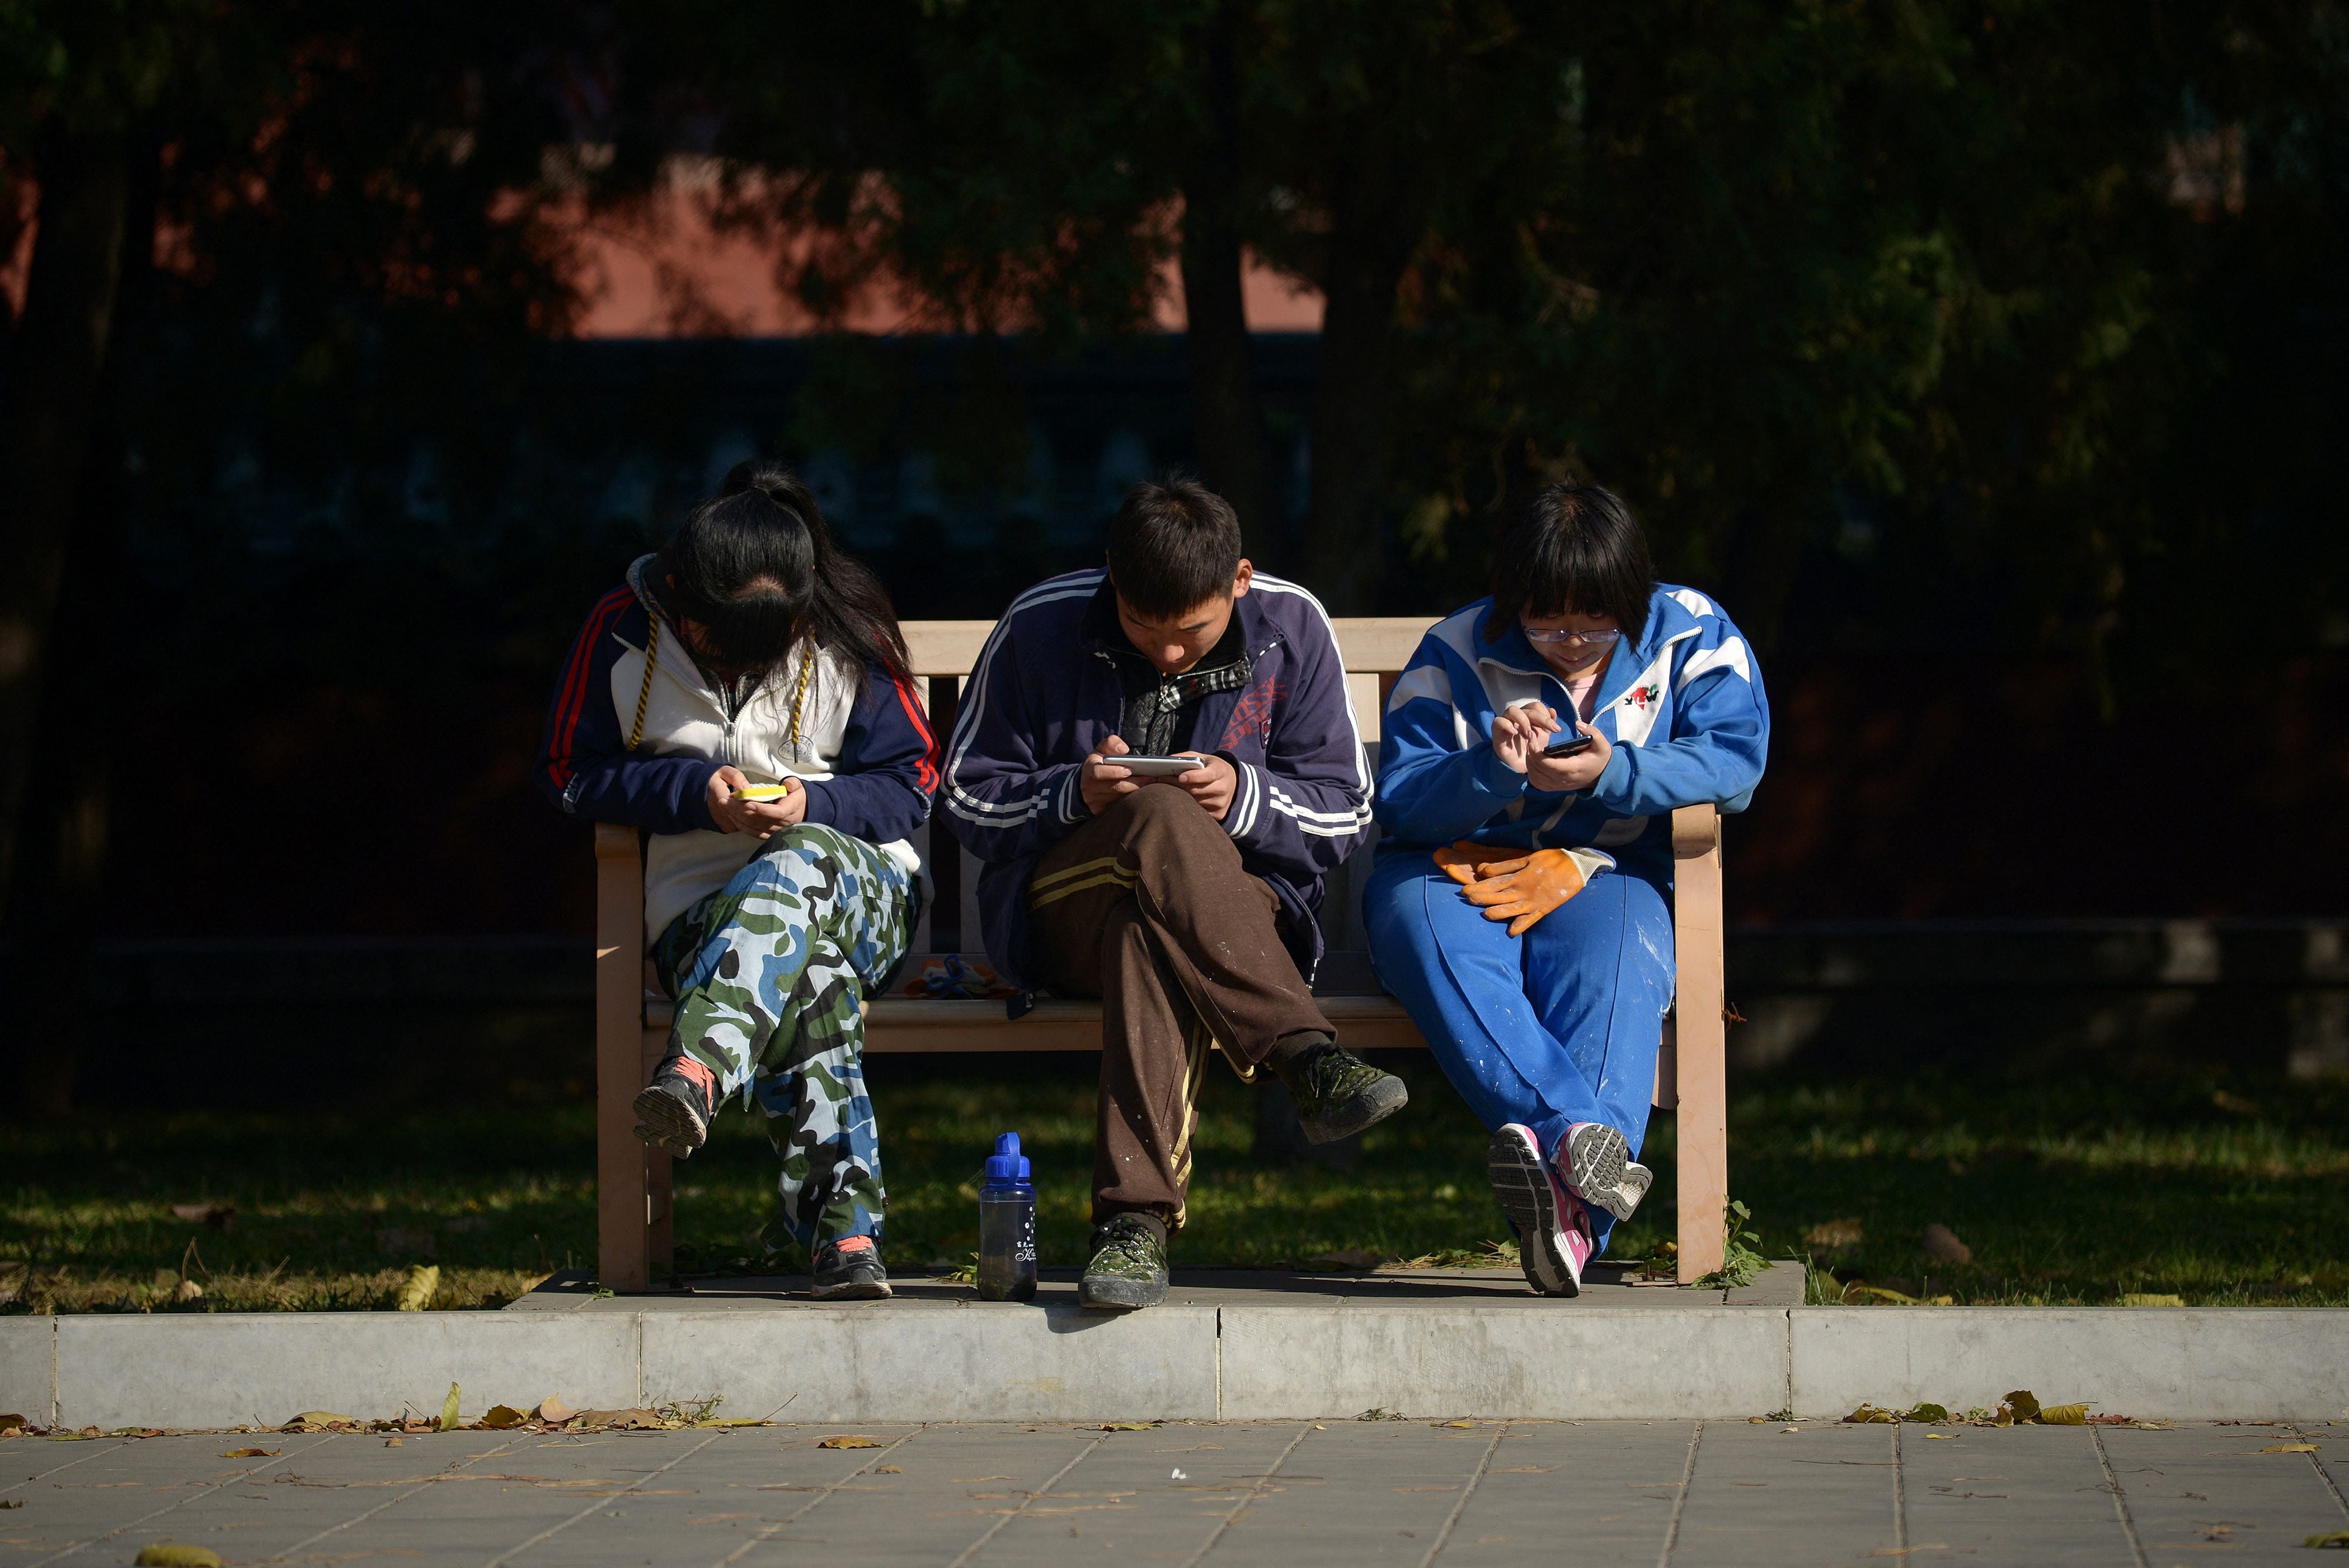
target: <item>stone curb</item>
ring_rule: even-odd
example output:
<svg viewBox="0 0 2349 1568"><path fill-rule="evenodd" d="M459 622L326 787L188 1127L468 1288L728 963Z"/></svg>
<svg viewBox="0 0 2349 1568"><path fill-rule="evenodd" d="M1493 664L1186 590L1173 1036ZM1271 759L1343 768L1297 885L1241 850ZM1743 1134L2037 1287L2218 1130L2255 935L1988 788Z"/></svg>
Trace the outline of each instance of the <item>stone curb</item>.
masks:
<svg viewBox="0 0 2349 1568"><path fill-rule="evenodd" d="M1948 1309L1706 1307L1665 1313L1596 1308L1570 1311L1387 1305L1169 1306L1108 1319L1066 1308L1003 1307L949 1313L808 1307L721 1314L295 1314L0 1319L0 1408L49 1426L222 1428L325 1408L367 1418L439 1410L451 1380L460 1384L464 1416L555 1395L583 1408L721 1397L728 1415L826 1422L1301 1418L1353 1415L1373 1407L1424 1417L1730 1419L1789 1409L1805 1417L1838 1417L1858 1404L1992 1406L2010 1388L2140 1417L2338 1419L2349 1407L2349 1309Z"/></svg>

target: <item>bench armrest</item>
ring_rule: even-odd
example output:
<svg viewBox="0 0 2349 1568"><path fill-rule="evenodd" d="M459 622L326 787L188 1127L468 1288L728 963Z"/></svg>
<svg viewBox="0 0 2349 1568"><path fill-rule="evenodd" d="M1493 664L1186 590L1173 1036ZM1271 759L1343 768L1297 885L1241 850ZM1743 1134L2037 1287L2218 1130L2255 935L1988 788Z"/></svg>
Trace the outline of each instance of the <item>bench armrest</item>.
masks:
<svg viewBox="0 0 2349 1568"><path fill-rule="evenodd" d="M1674 809L1671 826L1674 858L1684 859L1703 856L1719 845L1721 824L1719 809L1714 805L1708 803Z"/></svg>

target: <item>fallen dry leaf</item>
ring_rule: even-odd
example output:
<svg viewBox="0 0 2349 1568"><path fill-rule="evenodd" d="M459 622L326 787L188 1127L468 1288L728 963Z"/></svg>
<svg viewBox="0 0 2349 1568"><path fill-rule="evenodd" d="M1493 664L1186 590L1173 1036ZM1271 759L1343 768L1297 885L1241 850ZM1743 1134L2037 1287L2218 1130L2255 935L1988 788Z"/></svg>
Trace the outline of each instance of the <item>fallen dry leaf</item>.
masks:
<svg viewBox="0 0 2349 1568"><path fill-rule="evenodd" d="M289 1419L279 1430L285 1431L300 1432L328 1430L359 1425L355 1417L339 1413L315 1410L303 1412Z"/></svg>
<svg viewBox="0 0 2349 1568"><path fill-rule="evenodd" d="M26 1417L18 1413L0 1414L0 1435L7 1435L27 1431L31 1428Z"/></svg>
<svg viewBox="0 0 2349 1568"><path fill-rule="evenodd" d="M204 1293L202 1286L193 1280L181 1279L173 1293L174 1300L181 1303L203 1298Z"/></svg>
<svg viewBox="0 0 2349 1568"><path fill-rule="evenodd" d="M398 1436L394 1436L387 1438L384 1443L387 1448L404 1446L404 1438Z"/></svg>
<svg viewBox="0 0 2349 1568"><path fill-rule="evenodd" d="M2125 1307L2184 1307L2182 1296L2175 1293L2126 1293L2118 1296L2118 1303Z"/></svg>
<svg viewBox="0 0 2349 1568"><path fill-rule="evenodd" d="M1472 1420L1460 1419L1451 1421L1431 1424L1436 1427L1461 1429L1475 1429L1475 1423Z"/></svg>
<svg viewBox="0 0 2349 1568"><path fill-rule="evenodd" d="M883 1447L880 1440L870 1437L858 1435L837 1435L821 1439L817 1445L820 1449L847 1449Z"/></svg>
<svg viewBox="0 0 2349 1568"><path fill-rule="evenodd" d="M2296 1453L2315 1454L2321 1450L2316 1444L2300 1442L2271 1444L2258 1451L2261 1453Z"/></svg>
<svg viewBox="0 0 2349 1568"><path fill-rule="evenodd" d="M481 1422L481 1427L495 1430L508 1429L521 1426L532 1418L528 1413L507 1405L494 1406L485 1414Z"/></svg>
<svg viewBox="0 0 2349 1568"><path fill-rule="evenodd" d="M2349 1550L2349 1532L2333 1532L2307 1536L2302 1544L2307 1548Z"/></svg>
<svg viewBox="0 0 2349 1568"><path fill-rule="evenodd" d="M626 1409L604 1410L585 1410L575 1413L566 1430L661 1430L669 1426L656 1410L643 1407L633 1407Z"/></svg>
<svg viewBox="0 0 2349 1568"><path fill-rule="evenodd" d="M1102 1425L1099 1429L1104 1431L1143 1431L1152 1429L1150 1423L1109 1423Z"/></svg>
<svg viewBox="0 0 2349 1568"><path fill-rule="evenodd" d="M439 1419L438 1429L443 1433L456 1429L459 1425L460 1386L457 1382L452 1381Z"/></svg>
<svg viewBox="0 0 2349 1568"><path fill-rule="evenodd" d="M2042 1407L2038 1417L2039 1424L2059 1426L2085 1426L2088 1406L2085 1403L2072 1403L2064 1405Z"/></svg>
<svg viewBox="0 0 2349 1568"><path fill-rule="evenodd" d="M1875 1407L1871 1404L1864 1403L1843 1419L1846 1423L1865 1424L1899 1424L1901 1418L1898 1412Z"/></svg>
<svg viewBox="0 0 2349 1568"><path fill-rule="evenodd" d="M893 1464L877 1466L873 1473L879 1474L903 1474L902 1467Z"/></svg>
<svg viewBox="0 0 2349 1568"><path fill-rule="evenodd" d="M573 1418L578 1412L564 1405L557 1397L550 1396L543 1401L537 1408L537 1415L542 1421L551 1424L561 1424Z"/></svg>
<svg viewBox="0 0 2349 1568"><path fill-rule="evenodd" d="M437 1265L419 1265L411 1266L408 1276L398 1290L395 1300L396 1309L405 1312L419 1312L429 1310L439 1289L440 1272Z"/></svg>
<svg viewBox="0 0 2349 1568"><path fill-rule="evenodd" d="M283 1450L261 1449L255 1446L224 1451L222 1457L235 1459L243 1458L278 1457Z"/></svg>
<svg viewBox="0 0 2349 1568"><path fill-rule="evenodd" d="M222 1561L218 1554L203 1547L169 1541L157 1541L142 1548L134 1561L141 1568L222 1568Z"/></svg>

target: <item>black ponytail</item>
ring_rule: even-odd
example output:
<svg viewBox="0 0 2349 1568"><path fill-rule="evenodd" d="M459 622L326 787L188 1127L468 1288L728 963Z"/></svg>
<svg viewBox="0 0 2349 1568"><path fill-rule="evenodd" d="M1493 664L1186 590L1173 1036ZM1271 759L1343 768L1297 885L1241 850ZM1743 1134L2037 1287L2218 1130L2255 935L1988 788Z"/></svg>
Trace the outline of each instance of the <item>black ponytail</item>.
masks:
<svg viewBox="0 0 2349 1568"><path fill-rule="evenodd" d="M719 495L697 507L681 522L664 555L670 607L678 618L696 623L709 656L734 671L771 669L784 659L799 634L812 634L824 649L854 659L860 673L876 660L894 676L905 676L909 659L887 592L871 569L839 550L812 493L797 475L779 463L752 459L729 472Z"/></svg>

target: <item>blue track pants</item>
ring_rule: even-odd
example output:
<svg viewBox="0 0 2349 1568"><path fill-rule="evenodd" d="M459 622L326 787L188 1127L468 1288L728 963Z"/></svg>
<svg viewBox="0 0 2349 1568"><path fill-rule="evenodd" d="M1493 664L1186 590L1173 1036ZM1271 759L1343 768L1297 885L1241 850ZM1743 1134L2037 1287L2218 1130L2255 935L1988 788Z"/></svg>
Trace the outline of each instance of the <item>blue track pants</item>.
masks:
<svg viewBox="0 0 2349 1568"><path fill-rule="evenodd" d="M1532 1128L1546 1153L1557 1147L1570 1125L1589 1120L1619 1128L1637 1155L1646 1132L1664 1014L1674 985L1673 931L1666 884L1655 874L1627 866L1602 874L1517 939L1468 901L1426 853L1391 853L1381 857L1365 889L1364 917L1373 960L1382 985L1402 1002L1458 1092L1489 1130L1517 1122ZM1614 1220L1596 1207L1589 1210L1597 1244L1602 1251Z"/></svg>

